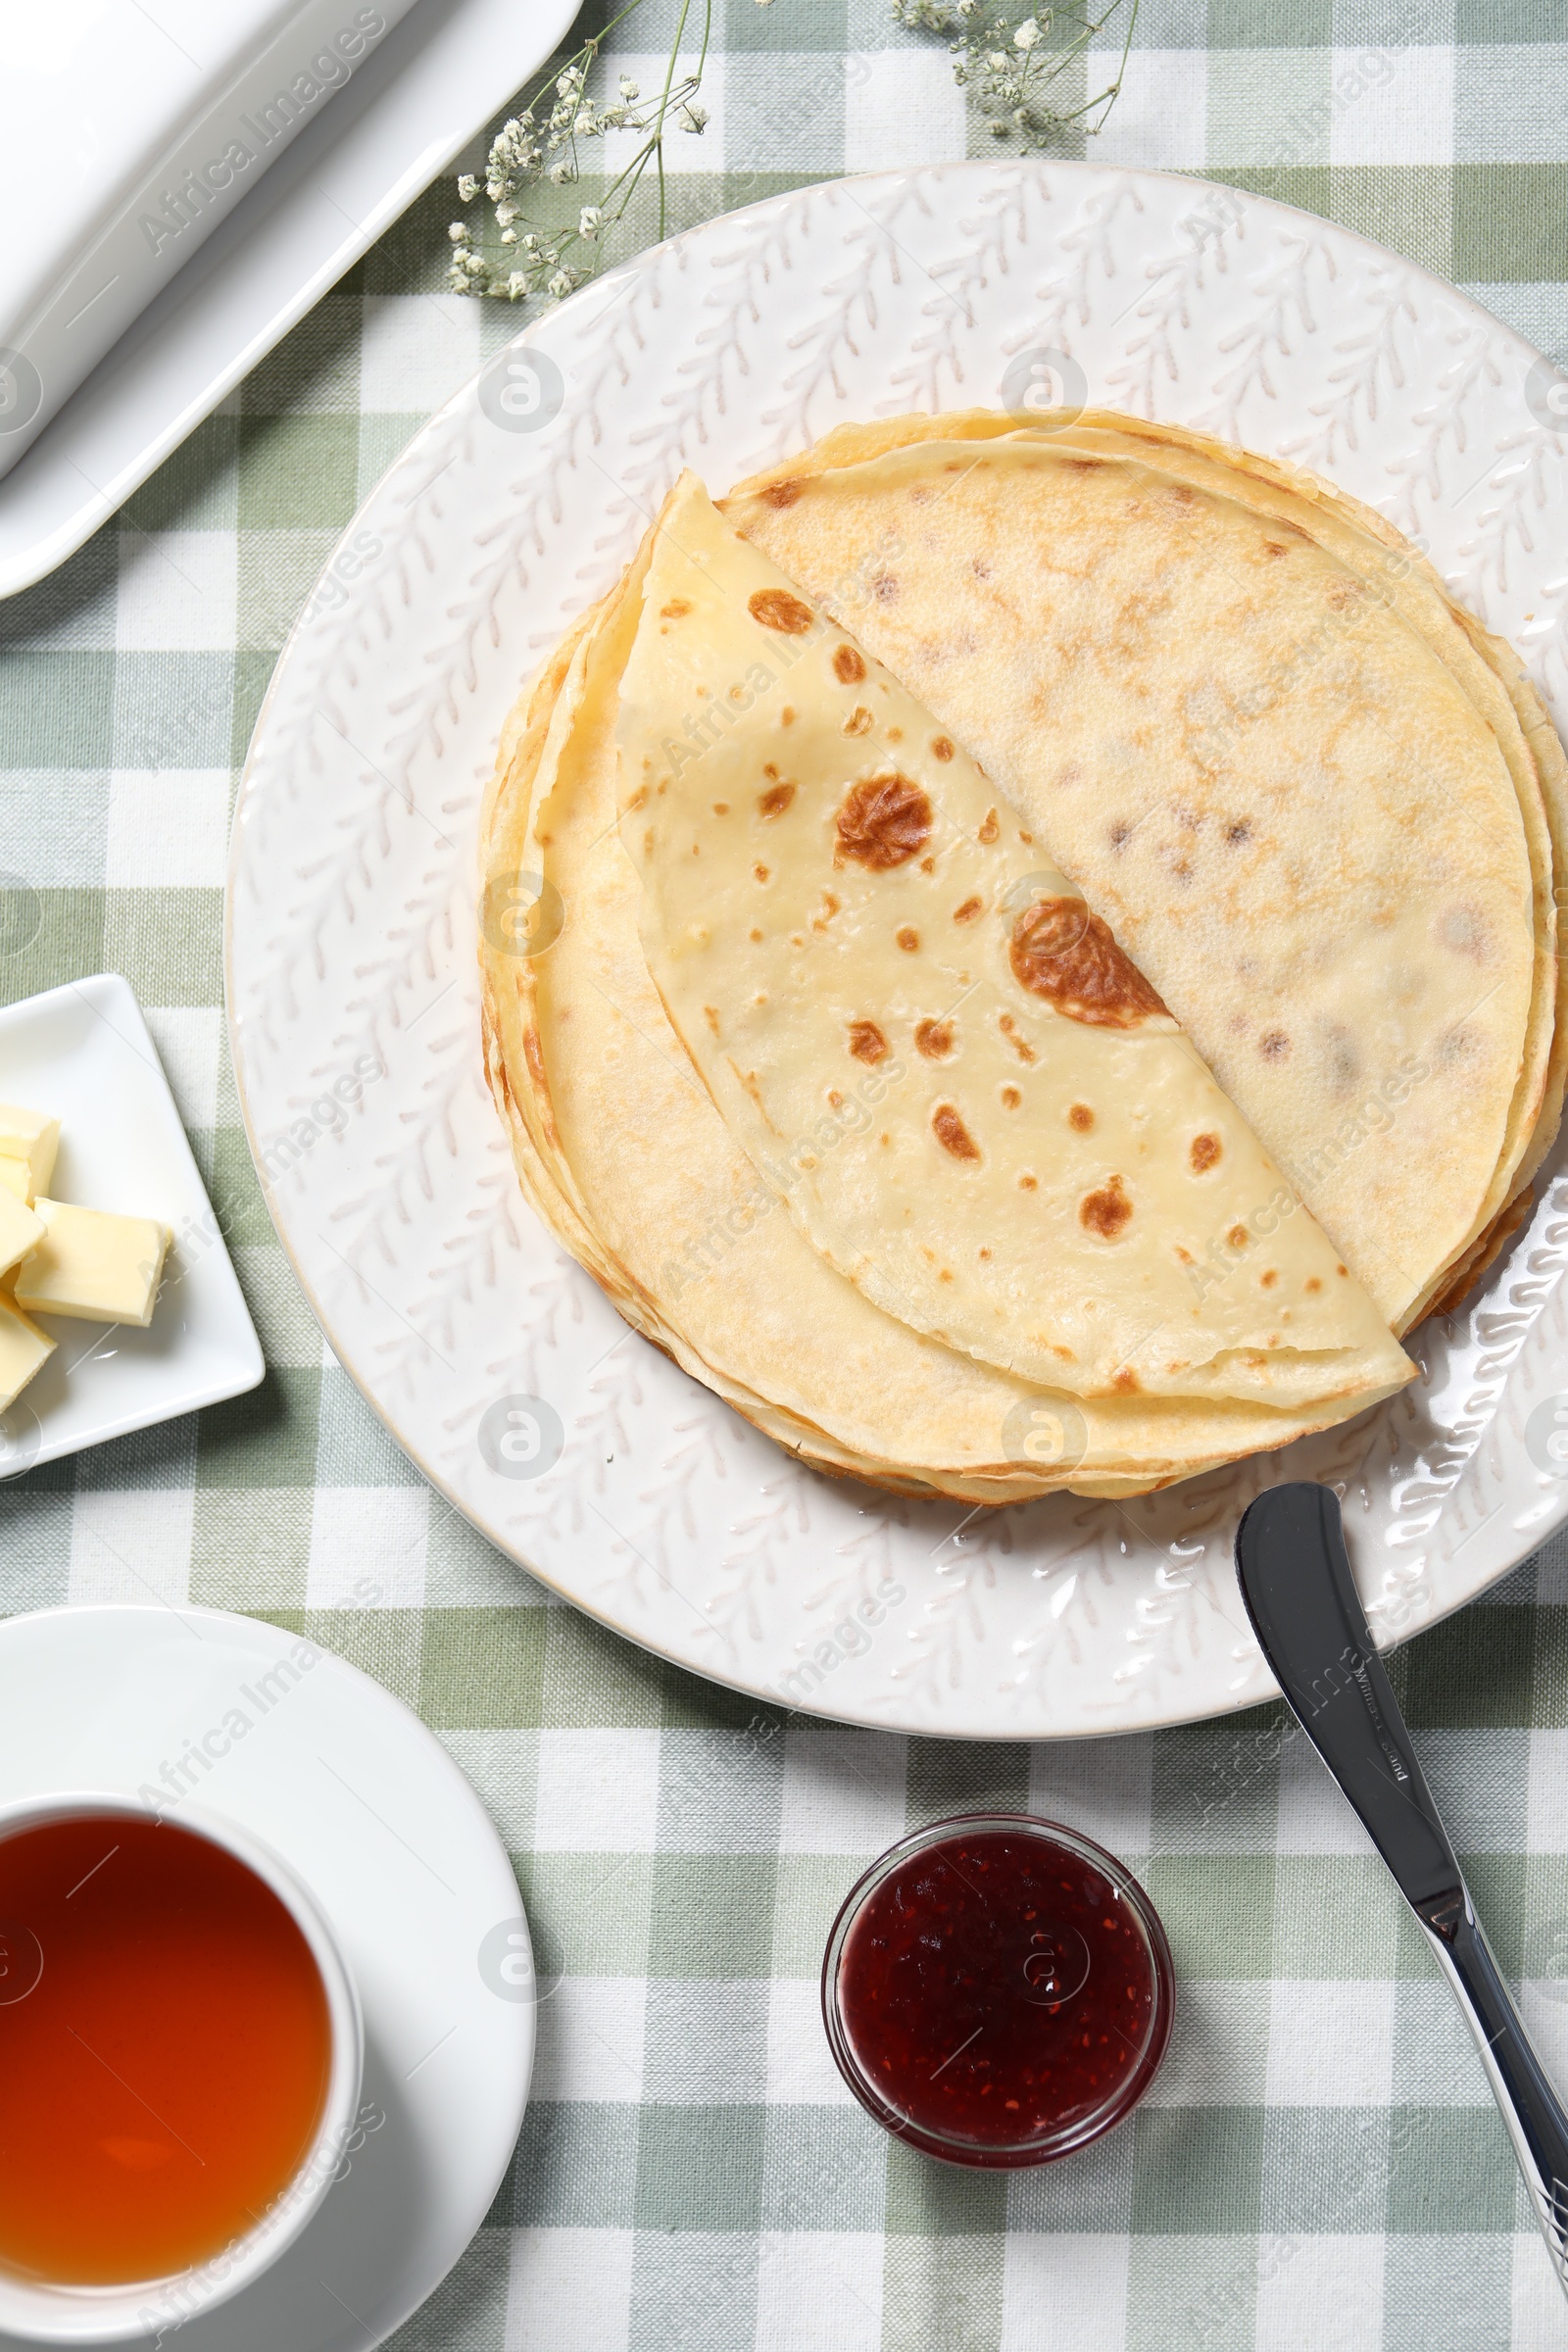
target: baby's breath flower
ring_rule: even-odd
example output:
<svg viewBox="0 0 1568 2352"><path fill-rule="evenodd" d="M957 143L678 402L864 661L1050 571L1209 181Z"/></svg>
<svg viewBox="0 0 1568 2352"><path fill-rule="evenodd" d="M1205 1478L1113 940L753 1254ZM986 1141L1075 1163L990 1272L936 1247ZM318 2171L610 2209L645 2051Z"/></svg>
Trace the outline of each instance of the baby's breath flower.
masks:
<svg viewBox="0 0 1568 2352"><path fill-rule="evenodd" d="M905 27L945 37L956 86L973 89L981 107L986 130L996 139L1014 137L1025 152L1040 152L1070 132L1092 135L1102 126L1118 94L1137 20L1139 0L1048 0L1027 8L1012 0L892 0L892 16ZM1080 104L1065 103L1072 84L1060 81L1120 11L1123 45L1116 77Z"/></svg>
<svg viewBox="0 0 1568 2352"><path fill-rule="evenodd" d="M520 112L505 121L491 141L483 174L462 172L456 182L461 203L471 204L481 193L493 209L495 232L507 262L488 261L464 222L452 223L448 283L472 295L511 301L564 299L601 268L608 242L623 219L640 183L658 188L659 235L665 234L663 138L669 127L700 134L711 118L699 101L702 69L683 73L673 45L656 96L644 103L638 81L628 74L618 75L616 98L597 104L589 86L601 58L603 32L588 35L570 58L536 83ZM576 224L527 226L527 215L539 192L575 183L587 167L580 146L615 130L637 133L642 143L622 170L602 166L608 189L601 203L580 206ZM680 10L679 28L685 28L688 14L702 19L701 52L707 55L714 0ZM614 22L621 24L643 0L624 0ZM940 0L910 0L912 4L936 8Z"/></svg>

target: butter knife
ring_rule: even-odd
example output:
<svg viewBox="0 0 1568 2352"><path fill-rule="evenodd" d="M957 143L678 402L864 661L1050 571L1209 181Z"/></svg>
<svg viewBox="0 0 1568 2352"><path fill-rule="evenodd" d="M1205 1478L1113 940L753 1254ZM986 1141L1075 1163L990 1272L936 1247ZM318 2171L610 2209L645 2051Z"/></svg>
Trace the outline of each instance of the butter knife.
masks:
<svg viewBox="0 0 1568 2352"><path fill-rule="evenodd" d="M1336 1494L1316 1484L1292 1483L1266 1491L1246 1510L1237 1533L1236 1555L1242 1595L1261 1649L1297 1718L1364 1826L1413 1912L1471 2029L1487 2076L1509 2133L1559 2283L1568 2294L1568 2117L1540 2062L1492 1953L1371 1636L1350 1571Z"/></svg>

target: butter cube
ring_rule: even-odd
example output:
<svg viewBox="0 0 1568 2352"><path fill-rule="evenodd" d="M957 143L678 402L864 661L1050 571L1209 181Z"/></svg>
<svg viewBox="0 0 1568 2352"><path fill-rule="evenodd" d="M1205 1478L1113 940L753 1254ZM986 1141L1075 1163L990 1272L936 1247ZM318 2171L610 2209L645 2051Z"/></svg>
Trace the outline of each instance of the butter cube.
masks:
<svg viewBox="0 0 1568 2352"><path fill-rule="evenodd" d="M30 1195L46 1192L53 1173L60 1132L60 1120L17 1105L0 1102L0 1158L23 1161L27 1165Z"/></svg>
<svg viewBox="0 0 1568 2352"><path fill-rule="evenodd" d="M20 1308L100 1322L146 1326L151 1322L171 1235L170 1228L152 1219L118 1215L39 1198L33 1206L44 1233L18 1268L14 1292ZM0 1216L9 1197L0 1196Z"/></svg>
<svg viewBox="0 0 1568 2352"><path fill-rule="evenodd" d="M26 1161L0 1156L0 1186L25 1204L30 1204L33 1191Z"/></svg>
<svg viewBox="0 0 1568 2352"><path fill-rule="evenodd" d="M45 1228L37 1213L8 1189L0 1189L0 1275L14 1266L43 1240Z"/></svg>
<svg viewBox="0 0 1568 2352"><path fill-rule="evenodd" d="M54 1350L55 1343L4 1299L0 1299L0 1411L6 1410Z"/></svg>

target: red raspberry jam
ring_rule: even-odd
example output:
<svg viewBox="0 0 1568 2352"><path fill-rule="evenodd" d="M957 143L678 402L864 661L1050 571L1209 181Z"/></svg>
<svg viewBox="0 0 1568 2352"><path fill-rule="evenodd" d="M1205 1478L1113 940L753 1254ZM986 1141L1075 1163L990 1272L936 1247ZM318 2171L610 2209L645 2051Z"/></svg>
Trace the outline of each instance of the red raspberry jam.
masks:
<svg viewBox="0 0 1568 2352"><path fill-rule="evenodd" d="M856 1886L838 1916L824 1959L823 2015L835 2059L858 2098L889 2132L933 2156L970 2166L1020 2167L1052 2161L1096 2139L1124 2119L1149 2087L1164 2054L1174 2011L1174 1977L1164 1930L1142 1888L1110 1854L1068 1829L1025 1816L974 1815L935 1824L893 1846Z"/></svg>

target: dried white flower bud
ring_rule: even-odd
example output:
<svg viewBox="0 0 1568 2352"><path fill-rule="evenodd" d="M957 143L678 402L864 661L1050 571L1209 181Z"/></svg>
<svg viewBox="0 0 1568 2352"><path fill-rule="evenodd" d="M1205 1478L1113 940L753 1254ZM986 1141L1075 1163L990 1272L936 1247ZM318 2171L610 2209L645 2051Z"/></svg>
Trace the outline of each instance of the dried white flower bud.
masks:
<svg viewBox="0 0 1568 2352"><path fill-rule="evenodd" d="M628 105L635 103L640 96L640 86L635 80L625 74L619 77L618 87L621 99Z"/></svg>
<svg viewBox="0 0 1568 2352"><path fill-rule="evenodd" d="M454 245L463 246L470 243L470 231L467 225L462 221L453 221L449 226L448 235Z"/></svg>
<svg viewBox="0 0 1568 2352"><path fill-rule="evenodd" d="M1036 45L1041 37L1040 28L1034 20L1025 20L1015 30L1013 36L1014 45L1026 53Z"/></svg>
<svg viewBox="0 0 1568 2352"><path fill-rule="evenodd" d="M458 191L461 202L471 203L478 194L479 181L473 174L466 173L459 176Z"/></svg>

